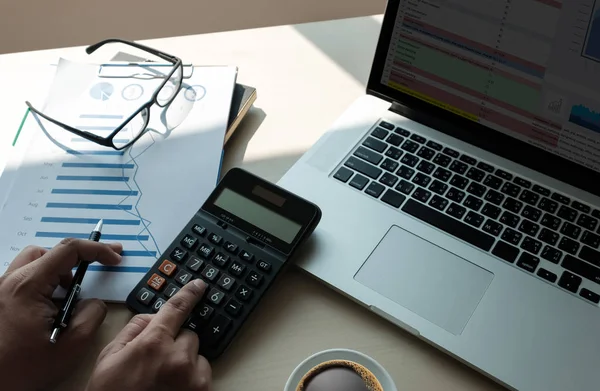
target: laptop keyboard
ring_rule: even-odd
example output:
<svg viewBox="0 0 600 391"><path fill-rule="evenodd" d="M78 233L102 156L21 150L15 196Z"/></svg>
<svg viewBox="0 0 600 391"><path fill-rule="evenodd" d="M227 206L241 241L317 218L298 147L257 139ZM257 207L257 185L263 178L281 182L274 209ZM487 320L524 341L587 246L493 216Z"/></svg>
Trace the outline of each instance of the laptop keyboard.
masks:
<svg viewBox="0 0 600 391"><path fill-rule="evenodd" d="M595 304L600 303L600 210L539 185L470 156L386 122L381 121L334 173L334 178L361 192L470 244L532 275Z"/></svg>

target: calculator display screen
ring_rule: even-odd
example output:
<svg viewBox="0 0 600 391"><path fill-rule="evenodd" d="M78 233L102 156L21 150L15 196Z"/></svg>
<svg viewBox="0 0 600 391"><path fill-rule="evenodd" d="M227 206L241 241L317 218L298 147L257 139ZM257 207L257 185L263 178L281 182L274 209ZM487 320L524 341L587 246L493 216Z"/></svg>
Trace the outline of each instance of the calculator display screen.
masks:
<svg viewBox="0 0 600 391"><path fill-rule="evenodd" d="M242 195L227 188L223 188L220 194L214 201L214 205L242 219L281 240L289 244L293 242L294 239L302 227L301 225L277 213Z"/></svg>

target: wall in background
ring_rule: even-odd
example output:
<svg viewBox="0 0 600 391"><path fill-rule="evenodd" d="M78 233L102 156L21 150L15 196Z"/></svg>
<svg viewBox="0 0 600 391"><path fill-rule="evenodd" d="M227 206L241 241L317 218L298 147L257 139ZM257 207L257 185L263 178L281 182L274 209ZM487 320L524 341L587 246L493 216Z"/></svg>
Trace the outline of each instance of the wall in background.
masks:
<svg viewBox="0 0 600 391"><path fill-rule="evenodd" d="M379 14L385 11L385 0L162 0L0 0L0 53L6 53L71 46L87 45L108 37L116 37L134 40L157 38L241 29Z"/></svg>

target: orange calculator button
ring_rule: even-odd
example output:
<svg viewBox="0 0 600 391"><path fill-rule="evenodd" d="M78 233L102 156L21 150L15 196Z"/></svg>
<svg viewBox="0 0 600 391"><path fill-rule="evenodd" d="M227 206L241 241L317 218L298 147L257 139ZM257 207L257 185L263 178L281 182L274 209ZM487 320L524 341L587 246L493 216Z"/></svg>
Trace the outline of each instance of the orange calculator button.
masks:
<svg viewBox="0 0 600 391"><path fill-rule="evenodd" d="M162 277L155 273L152 276L147 282L148 285L152 288L158 291L160 290L166 281L166 279Z"/></svg>
<svg viewBox="0 0 600 391"><path fill-rule="evenodd" d="M175 264L165 259L159 268L159 272L160 271L165 274L165 275L170 276L174 273L177 267Z"/></svg>

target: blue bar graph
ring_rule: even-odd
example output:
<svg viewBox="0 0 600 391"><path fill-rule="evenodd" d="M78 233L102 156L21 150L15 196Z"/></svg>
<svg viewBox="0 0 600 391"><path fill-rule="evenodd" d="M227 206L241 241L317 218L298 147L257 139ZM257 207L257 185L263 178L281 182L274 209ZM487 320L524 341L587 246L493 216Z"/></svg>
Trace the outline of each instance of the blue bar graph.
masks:
<svg viewBox="0 0 600 391"><path fill-rule="evenodd" d="M88 239L90 235L89 233L80 233L58 232L36 232L36 237L47 238L66 238L68 237L80 239ZM103 234L102 239L106 240L129 241L147 241L150 237L147 235L134 235L112 234Z"/></svg>
<svg viewBox="0 0 600 391"><path fill-rule="evenodd" d="M131 210L133 205L104 204L93 204L71 203L47 203L46 206L48 208L55 208L78 209L106 210Z"/></svg>
<svg viewBox="0 0 600 391"><path fill-rule="evenodd" d="M56 177L56 180L61 181L92 181L113 182L128 182L130 177L114 176L68 176L60 175Z"/></svg>
<svg viewBox="0 0 600 391"><path fill-rule="evenodd" d="M42 217L40 222L53 223L60 223L83 224L95 224L100 220L96 218L77 218L55 217ZM123 219L103 219L103 225L117 225L138 226L141 224L141 220L137 220L135 219L131 220Z"/></svg>
<svg viewBox="0 0 600 391"><path fill-rule="evenodd" d="M103 190L97 189L99 190L93 189L52 189L52 194L58 194L81 195L99 195L122 196L137 196L139 191L129 190Z"/></svg>
<svg viewBox="0 0 600 391"><path fill-rule="evenodd" d="M69 154L76 155L88 155L109 156L120 156L124 155L124 151L110 150L97 150L85 151L67 150L68 155Z"/></svg>
<svg viewBox="0 0 600 391"><path fill-rule="evenodd" d="M118 115L100 114L83 114L79 116L79 118L86 119L123 119L124 115Z"/></svg>
<svg viewBox="0 0 600 391"><path fill-rule="evenodd" d="M99 126L96 125L92 126L79 126L75 127L81 130L92 131L96 130L97 131L113 131L117 128L114 126Z"/></svg>
<svg viewBox="0 0 600 391"><path fill-rule="evenodd" d="M139 191L129 190L103 190L97 189L99 190L93 189L52 189L51 194L59 194L82 195L100 195L123 196L137 196Z"/></svg>
<svg viewBox="0 0 600 391"><path fill-rule="evenodd" d="M148 267L123 267L115 266L93 265L88 266L88 271L107 272L130 273L146 273L151 269Z"/></svg>
<svg viewBox="0 0 600 391"><path fill-rule="evenodd" d="M141 257L153 257L155 258L157 253L154 251L126 251L124 250L121 254L122 256Z"/></svg>
<svg viewBox="0 0 600 391"><path fill-rule="evenodd" d="M102 168L102 169L106 168L108 169L112 168L119 169L133 169L135 168L134 164L122 164L100 163L63 163L61 167L70 168Z"/></svg>

